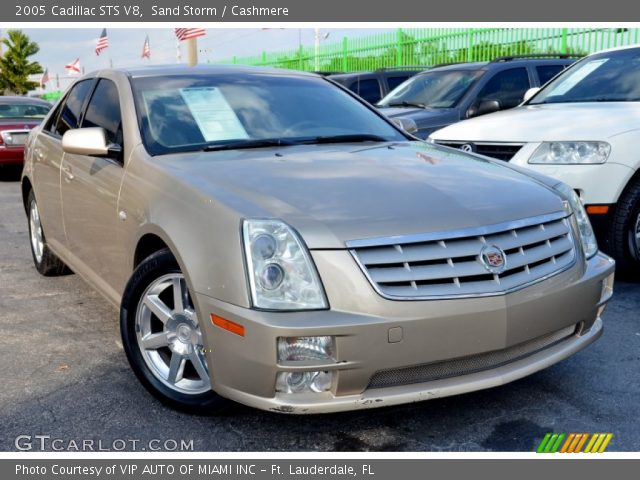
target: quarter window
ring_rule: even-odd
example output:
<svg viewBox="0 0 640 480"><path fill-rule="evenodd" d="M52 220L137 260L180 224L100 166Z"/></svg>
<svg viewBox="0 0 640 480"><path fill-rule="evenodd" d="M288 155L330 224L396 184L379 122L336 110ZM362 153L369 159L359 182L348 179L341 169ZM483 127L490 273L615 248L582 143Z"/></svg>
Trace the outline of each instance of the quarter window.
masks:
<svg viewBox="0 0 640 480"><path fill-rule="evenodd" d="M73 86L63 105L59 115L55 123L55 127L50 132L56 135L62 136L67 130L77 128L83 106L93 84L93 80L84 80Z"/></svg>

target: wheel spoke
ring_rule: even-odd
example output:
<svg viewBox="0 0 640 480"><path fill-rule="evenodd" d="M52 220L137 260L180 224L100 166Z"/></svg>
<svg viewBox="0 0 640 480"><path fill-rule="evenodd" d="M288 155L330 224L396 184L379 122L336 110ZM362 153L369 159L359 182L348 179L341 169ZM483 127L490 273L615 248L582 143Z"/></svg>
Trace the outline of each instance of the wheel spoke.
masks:
<svg viewBox="0 0 640 480"><path fill-rule="evenodd" d="M179 312L183 312L187 304L186 299L187 294L185 282L180 278L173 278L172 281L173 287L174 307L174 311Z"/></svg>
<svg viewBox="0 0 640 480"><path fill-rule="evenodd" d="M180 381L183 377L184 367L186 362L186 358L176 353L173 353L170 361L168 378L167 379L170 383L175 384Z"/></svg>
<svg viewBox="0 0 640 480"><path fill-rule="evenodd" d="M159 332L161 333L149 334L147 335L141 340L143 348L149 350L156 350L160 348L168 346L169 342L167 336L165 332Z"/></svg>
<svg viewBox="0 0 640 480"><path fill-rule="evenodd" d="M204 362L203 355L194 350L189 356L189 358L201 380L208 384L209 382L209 376L208 371Z"/></svg>
<svg viewBox="0 0 640 480"><path fill-rule="evenodd" d="M166 323L171 317L172 313L170 308L156 295L147 295L144 299L144 303L151 311L162 323Z"/></svg>

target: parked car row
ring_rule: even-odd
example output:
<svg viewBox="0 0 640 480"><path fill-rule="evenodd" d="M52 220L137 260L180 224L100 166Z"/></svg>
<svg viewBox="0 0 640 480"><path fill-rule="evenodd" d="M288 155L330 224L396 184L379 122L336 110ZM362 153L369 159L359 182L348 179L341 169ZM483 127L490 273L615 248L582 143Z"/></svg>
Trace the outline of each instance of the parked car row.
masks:
<svg viewBox="0 0 640 480"><path fill-rule="evenodd" d="M603 249L616 259L620 271L637 275L640 271L640 155L637 148L640 134L640 47L624 47L591 55L576 63L541 89L533 89L529 91L523 104L514 109L464 121L432 133L429 140L435 143L499 159L558 179L571 186L577 192L585 206Z"/></svg>
<svg viewBox="0 0 640 480"><path fill-rule="evenodd" d="M603 330L601 315L613 292L614 261L599 250L586 213L575 190L559 180L494 159L418 140L366 101L323 77L299 72L213 65L190 68L180 66L101 70L81 77L28 137L21 185L34 265L43 276L75 271L119 308L121 334L126 355L139 381L160 400L183 410L216 412L225 397L258 408L285 413L317 413L385 406L457 394L502 385L559 362L598 340ZM482 89L490 70L471 74L484 82L466 87ZM525 68L527 79L539 85L540 76Z"/></svg>
<svg viewBox="0 0 640 480"><path fill-rule="evenodd" d="M1 176L3 167L22 166L24 157L24 144L31 129L38 125L50 110L51 103L34 98L7 96L0 96L0 174Z"/></svg>

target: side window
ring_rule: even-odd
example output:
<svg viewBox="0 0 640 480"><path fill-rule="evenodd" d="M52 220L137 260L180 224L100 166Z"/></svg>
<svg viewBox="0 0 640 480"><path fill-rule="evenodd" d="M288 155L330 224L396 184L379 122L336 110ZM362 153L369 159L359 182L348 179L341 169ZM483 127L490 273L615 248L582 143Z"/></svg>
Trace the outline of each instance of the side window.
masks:
<svg viewBox="0 0 640 480"><path fill-rule="evenodd" d="M377 79L361 79L353 82L349 88L358 95L365 100L371 103L375 103L379 101L381 97L381 93L379 84Z"/></svg>
<svg viewBox="0 0 640 480"><path fill-rule="evenodd" d="M394 76L392 77L388 77L387 79L387 83L390 91L394 89L405 81L410 77L408 76Z"/></svg>
<svg viewBox="0 0 640 480"><path fill-rule="evenodd" d="M98 84L91 98L82 122L82 127L101 127L106 131L107 142L122 145L123 141L121 112L117 87L111 80L101 79Z"/></svg>
<svg viewBox="0 0 640 480"><path fill-rule="evenodd" d="M548 82L548 81L565 68L564 66L560 65L543 65L541 66L537 66L536 69L539 79L541 86Z"/></svg>
<svg viewBox="0 0 640 480"><path fill-rule="evenodd" d="M530 87L529 77L526 68L512 68L497 73L487 82L478 95L477 102L478 104L485 101L492 100L498 100L502 109L513 108L523 101L524 94Z"/></svg>
<svg viewBox="0 0 640 480"><path fill-rule="evenodd" d="M83 106L93 84L93 80L85 80L75 84L68 95L56 120L55 126L50 132L56 135L62 136L67 130L77 128Z"/></svg>
<svg viewBox="0 0 640 480"><path fill-rule="evenodd" d="M62 108L66 99L63 99L56 107L52 112L42 130L48 132L55 134L57 123L58 118L60 111Z"/></svg>

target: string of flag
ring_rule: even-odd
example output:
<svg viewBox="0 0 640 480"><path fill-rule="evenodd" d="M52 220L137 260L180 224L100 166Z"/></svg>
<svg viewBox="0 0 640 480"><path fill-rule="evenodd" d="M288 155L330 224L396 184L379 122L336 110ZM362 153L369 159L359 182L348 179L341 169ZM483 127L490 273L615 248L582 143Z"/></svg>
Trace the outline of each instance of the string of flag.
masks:
<svg viewBox="0 0 640 480"><path fill-rule="evenodd" d="M202 28L175 28L174 32L177 39L180 42L201 37L206 35L206 30ZM96 42L95 51L96 56L100 56L103 51L109 47L109 41L106 27L103 28ZM80 58L76 58L73 62L67 63L64 67L68 75L77 75L81 73L82 69L80 63ZM150 60L151 56L151 50L149 36L146 35L143 46L141 57ZM39 83L41 88L44 88L47 83L51 80L49 74L48 68L46 68L42 75Z"/></svg>

